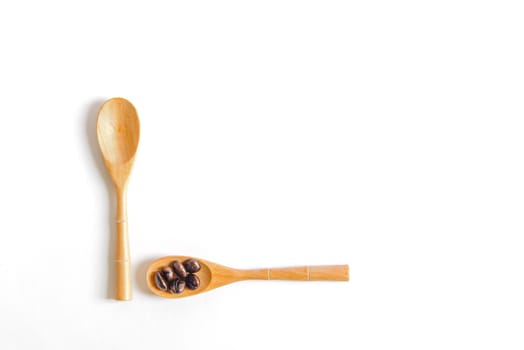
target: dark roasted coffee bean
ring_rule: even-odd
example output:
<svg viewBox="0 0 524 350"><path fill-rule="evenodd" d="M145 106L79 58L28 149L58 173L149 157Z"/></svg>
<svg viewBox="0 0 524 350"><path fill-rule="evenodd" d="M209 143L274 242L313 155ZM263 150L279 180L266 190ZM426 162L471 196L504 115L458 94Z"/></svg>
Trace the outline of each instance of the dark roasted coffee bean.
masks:
<svg viewBox="0 0 524 350"><path fill-rule="evenodd" d="M184 291L186 283L184 283L186 282L182 280L178 280L180 281L176 284L175 291L177 294L180 293L182 293Z"/></svg>
<svg viewBox="0 0 524 350"><path fill-rule="evenodd" d="M154 278L155 284L158 289L164 291L166 291L168 287L167 283L163 276L161 272L156 272Z"/></svg>
<svg viewBox="0 0 524 350"><path fill-rule="evenodd" d="M162 268L162 273L164 277L167 282L171 282L176 278L175 273L172 267L168 266Z"/></svg>
<svg viewBox="0 0 524 350"><path fill-rule="evenodd" d="M175 294L178 294L183 292L186 284L185 283L184 281L178 278L175 278L171 283L170 287L170 291Z"/></svg>
<svg viewBox="0 0 524 350"><path fill-rule="evenodd" d="M188 289L193 290L197 289L200 285L200 280L197 275L191 274L189 274L186 279L186 285Z"/></svg>
<svg viewBox="0 0 524 350"><path fill-rule="evenodd" d="M186 270L183 265L179 260L176 260L172 262L172 266L176 274L183 280L185 280L187 276L188 275Z"/></svg>
<svg viewBox="0 0 524 350"><path fill-rule="evenodd" d="M194 259L188 259L184 261L183 264L185 268L188 273L194 273L198 272L201 268L201 267L198 261Z"/></svg>

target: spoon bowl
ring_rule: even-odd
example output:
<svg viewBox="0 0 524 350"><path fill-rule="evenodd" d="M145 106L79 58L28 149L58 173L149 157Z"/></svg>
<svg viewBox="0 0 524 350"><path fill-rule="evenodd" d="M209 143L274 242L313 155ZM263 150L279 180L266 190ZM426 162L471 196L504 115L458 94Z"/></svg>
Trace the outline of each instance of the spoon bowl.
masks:
<svg viewBox="0 0 524 350"><path fill-rule="evenodd" d="M114 184L117 198L116 223L116 255L115 259L116 267L116 300L131 300L131 282L129 246L127 228L127 218L126 195L128 181L134 161L139 139L140 125L136 110L130 102L122 98L113 98L103 104L99 112L97 122L97 136L100 149L106 166Z"/></svg>
<svg viewBox="0 0 524 350"><path fill-rule="evenodd" d="M122 98L113 98L105 102L102 106L99 112L97 122L97 136L100 149L107 167L116 186L121 187L125 186L131 170L138 145L140 130L140 125L137 112L133 105L128 101Z"/></svg>
<svg viewBox="0 0 524 350"><path fill-rule="evenodd" d="M146 279L149 289L156 295L167 298L179 298L193 296L203 293L228 284L235 282L247 280L282 280L305 281L349 281L349 265L308 266L277 268L269 268L246 270L241 270L232 268L201 259L187 256L166 256L155 260L150 265L146 273ZM183 261L191 258L196 260L200 263L201 269L196 274L200 280L200 285L198 289L192 290L186 288L182 293L176 294L158 289L155 283L155 274L164 267L169 266L176 260Z"/></svg>

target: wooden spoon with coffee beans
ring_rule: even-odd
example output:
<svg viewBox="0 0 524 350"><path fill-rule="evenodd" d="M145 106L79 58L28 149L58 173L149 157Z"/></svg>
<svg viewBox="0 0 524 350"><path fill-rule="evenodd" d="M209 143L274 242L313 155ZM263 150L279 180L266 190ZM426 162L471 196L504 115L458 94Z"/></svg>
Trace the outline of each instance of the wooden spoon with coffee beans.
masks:
<svg viewBox="0 0 524 350"><path fill-rule="evenodd" d="M148 286L153 293L159 296L169 298L179 298L197 295L234 282L249 280L281 280L304 281L349 281L349 265L308 266L277 268L269 268L246 270L235 269L201 259L184 256L167 256L155 260L150 265L146 273L146 278ZM170 271L179 271L181 266L189 266L196 261L200 265L197 272L187 274L183 271L173 275ZM192 280L185 279L186 288L180 286L183 277L174 277L178 274L187 277L195 274L199 282L195 287ZM170 281L162 276L169 276Z"/></svg>

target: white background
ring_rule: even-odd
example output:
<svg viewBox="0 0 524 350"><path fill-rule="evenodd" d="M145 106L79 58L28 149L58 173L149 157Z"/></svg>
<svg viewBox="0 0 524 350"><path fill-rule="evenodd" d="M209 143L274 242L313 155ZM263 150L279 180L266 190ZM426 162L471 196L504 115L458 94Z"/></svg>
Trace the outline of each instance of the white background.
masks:
<svg viewBox="0 0 524 350"><path fill-rule="evenodd" d="M0 6L0 334L0 349L331 349L522 349L524 345L524 260L523 256L524 206L524 9L521 1L121 1L49 1L1 1ZM135 104L141 119L141 140L129 188L129 223L133 264L134 301L114 302L111 270L114 194L99 153L95 132L96 113L104 99L123 96ZM144 285L144 272L152 258L182 253L241 268L311 264L347 263L352 267L350 283L249 282L228 286L194 298L170 300L153 296Z"/></svg>

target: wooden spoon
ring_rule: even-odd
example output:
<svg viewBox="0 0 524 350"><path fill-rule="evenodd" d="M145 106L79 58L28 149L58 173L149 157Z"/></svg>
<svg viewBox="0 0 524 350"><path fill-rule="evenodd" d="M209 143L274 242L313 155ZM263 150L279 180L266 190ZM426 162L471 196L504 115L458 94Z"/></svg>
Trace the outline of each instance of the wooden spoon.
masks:
<svg viewBox="0 0 524 350"><path fill-rule="evenodd" d="M134 160L139 140L140 127L137 113L133 105L128 101L122 98L112 98L103 104L99 112L97 122L97 139L107 168L111 176L116 190L117 200L116 222L117 226L116 237L116 292L115 299L120 300L130 300L132 296L131 284L129 244L127 229L126 193L128 180Z"/></svg>
<svg viewBox="0 0 524 350"><path fill-rule="evenodd" d="M159 296L169 298L179 298L197 295L231 283L246 280L283 280L306 281L349 281L349 265L313 266L290 267L284 268L269 268L249 270L238 270L201 259L195 258L201 265L201 269L196 274L200 280L200 285L198 289L190 291L187 287L181 294L174 294L168 291L163 291L157 288L155 282L155 273L161 270L163 267L170 266L173 261L178 260L181 262L191 257L183 256L167 256L155 260L150 265L146 273L146 278L148 286L153 293Z"/></svg>

